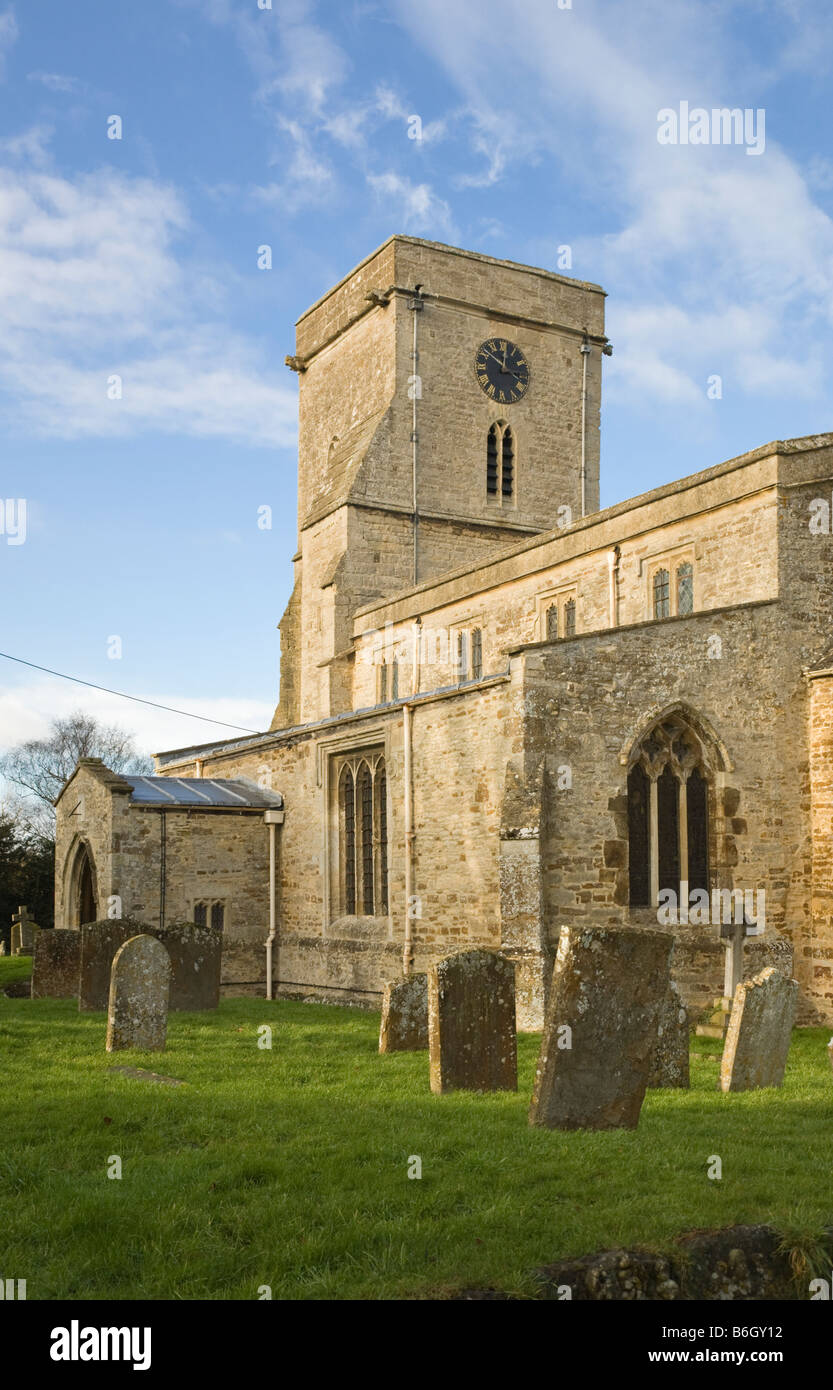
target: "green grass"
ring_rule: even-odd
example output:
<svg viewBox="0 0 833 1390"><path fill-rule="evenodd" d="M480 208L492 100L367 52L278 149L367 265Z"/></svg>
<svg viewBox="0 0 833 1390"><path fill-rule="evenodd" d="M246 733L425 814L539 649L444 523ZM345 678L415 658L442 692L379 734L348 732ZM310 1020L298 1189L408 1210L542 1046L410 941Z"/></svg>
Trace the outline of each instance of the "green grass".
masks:
<svg viewBox="0 0 833 1390"><path fill-rule="evenodd" d="M0 991L8 984L29 980L32 973L32 956L0 957Z"/></svg>
<svg viewBox="0 0 833 1390"><path fill-rule="evenodd" d="M725 1096L716 1090L719 1045L697 1039L690 1092L648 1092L637 1131L557 1133L528 1127L527 1112L539 1038L520 1037L518 1094L431 1096L427 1054L377 1055L378 1015L321 1006L248 1000L225 1000L216 1014L172 1015L165 1054L104 1053L105 1016L78 1013L73 1001L0 999L0 1267L6 1277L26 1278L29 1299L255 1299L260 1285L270 1284L275 1299L432 1297L462 1287L496 1286L521 1294L533 1292L530 1271L540 1264L621 1244L663 1248L682 1230L765 1220L785 1230L819 1228L833 1213L833 1090L823 1029L795 1032L784 1089ZM185 1080L181 1088L151 1085L107 1072L114 1063L143 1067ZM257 1048L257 1027L266 1021L274 1027L272 1051ZM122 1157L123 1179L107 1180L108 1157ZM707 1160L722 1157L722 1181L707 1179ZM422 1157L422 1180L406 1177L411 1154Z"/></svg>

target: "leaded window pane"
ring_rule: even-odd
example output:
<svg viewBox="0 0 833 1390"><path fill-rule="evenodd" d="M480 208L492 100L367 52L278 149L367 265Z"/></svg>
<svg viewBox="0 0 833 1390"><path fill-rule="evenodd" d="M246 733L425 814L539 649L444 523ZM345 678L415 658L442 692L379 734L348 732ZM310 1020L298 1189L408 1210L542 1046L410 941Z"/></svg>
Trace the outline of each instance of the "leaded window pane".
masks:
<svg viewBox="0 0 833 1390"><path fill-rule="evenodd" d="M684 562L677 567L676 575L677 585L677 614L690 614L693 610L693 566L688 562Z"/></svg>
<svg viewBox="0 0 833 1390"><path fill-rule="evenodd" d="M661 569L655 572L653 579L653 602L655 618L664 618L670 616L670 577L668 569Z"/></svg>
<svg viewBox="0 0 833 1390"><path fill-rule="evenodd" d="M564 621L565 637L570 637L575 635L576 627L576 605L574 599L568 599L564 607L565 623Z"/></svg>
<svg viewBox="0 0 833 1390"><path fill-rule="evenodd" d="M354 916L356 909L355 839L355 819L354 780L351 772L346 770L342 779L342 795L344 871L345 913Z"/></svg>
<svg viewBox="0 0 833 1390"><path fill-rule="evenodd" d="M216 930L222 931L224 926L224 904L220 902L214 902L211 907L211 927Z"/></svg>
<svg viewBox="0 0 833 1390"><path fill-rule="evenodd" d="M553 641L558 639L558 609L557 604L553 603L546 609L546 634L547 640Z"/></svg>
<svg viewBox="0 0 833 1390"><path fill-rule="evenodd" d="M482 633L480 629L474 629L472 632L472 676L474 680L479 680L482 676Z"/></svg>
<svg viewBox="0 0 833 1390"><path fill-rule="evenodd" d="M374 915L373 849L373 791L371 774L367 764L363 764L359 776L359 799L361 815L362 847L362 903L364 915Z"/></svg>

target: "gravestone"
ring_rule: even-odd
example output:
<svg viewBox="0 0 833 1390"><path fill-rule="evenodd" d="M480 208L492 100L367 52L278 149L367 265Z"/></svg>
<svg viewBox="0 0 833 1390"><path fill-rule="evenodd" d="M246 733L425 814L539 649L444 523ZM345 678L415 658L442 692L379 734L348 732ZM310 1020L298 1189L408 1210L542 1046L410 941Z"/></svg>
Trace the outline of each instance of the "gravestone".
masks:
<svg viewBox="0 0 833 1390"><path fill-rule="evenodd" d="M28 915L28 910L26 906L18 906L18 913L12 915L11 944L11 955L16 956L33 954L35 940L40 931L39 927Z"/></svg>
<svg viewBox="0 0 833 1390"><path fill-rule="evenodd" d="M107 919L82 927L79 1005L80 1011L103 1010L108 1007L110 971L115 954L124 941L137 934L154 936L165 946L171 960L172 974L169 1006L171 1011L194 1011L217 1008L219 1000L222 932L208 926L198 926L191 922L173 922L163 930L135 919Z"/></svg>
<svg viewBox="0 0 833 1390"><path fill-rule="evenodd" d="M565 1130L635 1128L655 1062L660 1015L670 990L669 966L674 943L670 934L651 929L564 926L561 930L529 1116L530 1124Z"/></svg>
<svg viewBox="0 0 833 1390"><path fill-rule="evenodd" d="M480 1092L517 1089L515 966L504 956L492 950L474 949L460 952L433 963L428 969L428 1015L430 1082L432 1092L439 1094L460 1089Z"/></svg>
<svg viewBox="0 0 833 1390"><path fill-rule="evenodd" d="M81 940L79 978L79 1011L103 1011L108 1008L111 970L114 958L118 950L129 938L138 934L148 934L151 930L143 922L129 918L109 919L83 925L80 930Z"/></svg>
<svg viewBox="0 0 833 1390"><path fill-rule="evenodd" d="M673 980L660 1008L658 1023L658 1034L652 1072L647 1085L651 1088L690 1088L690 1044L688 1014Z"/></svg>
<svg viewBox="0 0 833 1390"><path fill-rule="evenodd" d="M827 1053L828 1058L832 1071L833 1069L833 1039L832 1037L829 1043L828 1042Z"/></svg>
<svg viewBox="0 0 833 1390"><path fill-rule="evenodd" d="M196 1011L216 1009L219 1003L222 943L222 931L207 925L199 926L191 922L171 922L163 931L150 929L150 934L156 936L165 946L171 961L172 974L170 1000L170 1011Z"/></svg>
<svg viewBox="0 0 833 1390"><path fill-rule="evenodd" d="M32 976L32 998L55 997L73 997L78 994L81 950L81 932L74 930L61 928L55 930L39 932L35 942Z"/></svg>
<svg viewBox="0 0 833 1390"><path fill-rule="evenodd" d="M132 936L120 946L113 960L109 998L106 1048L108 1052L126 1049L146 1051L165 1049L171 969L168 953L160 941L149 935Z"/></svg>
<svg viewBox="0 0 833 1390"><path fill-rule="evenodd" d="M425 972L398 977L384 985L382 1013L379 1044L379 1052L426 1050L428 1046L428 978Z"/></svg>
<svg viewBox="0 0 833 1390"><path fill-rule="evenodd" d="M737 984L721 1065L720 1086L723 1093L782 1086L798 1001L798 982L787 978L774 967L768 967L748 981Z"/></svg>

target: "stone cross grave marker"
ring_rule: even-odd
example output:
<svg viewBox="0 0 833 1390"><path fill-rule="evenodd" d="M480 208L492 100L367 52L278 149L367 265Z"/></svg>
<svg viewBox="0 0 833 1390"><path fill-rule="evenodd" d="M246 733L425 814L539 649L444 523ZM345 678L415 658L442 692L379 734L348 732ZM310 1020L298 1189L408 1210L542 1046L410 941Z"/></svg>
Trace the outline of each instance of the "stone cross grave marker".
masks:
<svg viewBox="0 0 833 1390"><path fill-rule="evenodd" d="M515 965L499 952L483 949L473 949L457 953L433 963L428 969L428 1015L430 1086L435 1095L456 1090L487 1091L517 1089Z"/></svg>
<svg viewBox="0 0 833 1390"><path fill-rule="evenodd" d="M33 951L35 939L40 930L37 924L29 917L27 907L22 905L18 907L18 912L12 916L11 955L30 955Z"/></svg>
<svg viewBox="0 0 833 1390"><path fill-rule="evenodd" d="M140 935L129 938L117 951L112 965L106 1046L108 1052L130 1048L145 1051L165 1049L171 969L170 960L165 948L155 937Z"/></svg>
<svg viewBox="0 0 833 1390"><path fill-rule="evenodd" d="M669 966L674 943L670 934L652 929L563 926L560 935L529 1116L530 1124L559 1129L591 1129L636 1128L645 1094L655 1063L660 1015L669 992Z"/></svg>
<svg viewBox="0 0 833 1390"><path fill-rule="evenodd" d="M798 983L793 979L789 979L773 967L768 967L748 981L739 983L736 990L721 1064L720 1087L725 1092L782 1086L798 1001Z"/></svg>

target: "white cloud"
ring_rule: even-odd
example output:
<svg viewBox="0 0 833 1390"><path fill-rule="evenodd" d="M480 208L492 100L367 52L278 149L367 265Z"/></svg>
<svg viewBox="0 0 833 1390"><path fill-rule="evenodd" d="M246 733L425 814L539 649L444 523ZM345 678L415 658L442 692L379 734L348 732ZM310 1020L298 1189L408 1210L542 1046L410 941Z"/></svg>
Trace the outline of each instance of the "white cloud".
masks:
<svg viewBox="0 0 833 1390"><path fill-rule="evenodd" d="M275 385L264 348L205 315L205 304L222 310L224 297L218 281L187 261L188 212L174 189L148 179L131 179L107 169L72 180L7 168L0 171L0 310L5 328L0 343L0 386L11 398L6 412L12 424L31 433L68 437L125 435L145 429L232 439L259 445L291 444L295 438L296 396L290 385ZM108 399L108 378L122 377L122 399Z"/></svg>
<svg viewBox="0 0 833 1390"><path fill-rule="evenodd" d="M68 93L77 92L82 88L77 78L60 74L37 71L27 74L28 80L38 82L52 92L61 93Z"/></svg>
<svg viewBox="0 0 833 1390"><path fill-rule="evenodd" d="M383 199L405 232L422 233L454 239L457 235L448 204L436 194L427 183L414 184L410 179L390 171L383 174L367 175L367 181L379 198Z"/></svg>

